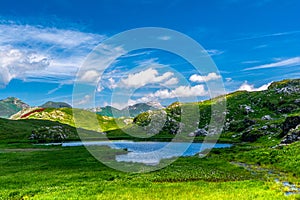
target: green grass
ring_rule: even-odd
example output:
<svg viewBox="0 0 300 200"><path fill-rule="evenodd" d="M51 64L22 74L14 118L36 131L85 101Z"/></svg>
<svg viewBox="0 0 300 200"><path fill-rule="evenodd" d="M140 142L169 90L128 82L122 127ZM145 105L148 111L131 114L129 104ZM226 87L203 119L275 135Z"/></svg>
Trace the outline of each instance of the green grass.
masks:
<svg viewBox="0 0 300 200"><path fill-rule="evenodd" d="M279 185L273 182L253 174L241 167L234 166L224 159L191 157L180 158L169 166L161 170L144 174L136 174L120 172L109 168L96 160L84 147L64 147L31 146L28 144L20 145L2 145L0 152L0 199L295 199L295 196L286 197L280 189ZM108 152L103 147L103 154Z"/></svg>

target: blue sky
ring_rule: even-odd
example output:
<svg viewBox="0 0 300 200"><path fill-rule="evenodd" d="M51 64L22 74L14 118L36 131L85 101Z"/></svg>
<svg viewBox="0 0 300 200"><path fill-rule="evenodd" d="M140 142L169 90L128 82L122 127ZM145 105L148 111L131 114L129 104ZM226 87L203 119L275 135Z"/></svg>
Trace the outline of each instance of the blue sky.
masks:
<svg viewBox="0 0 300 200"><path fill-rule="evenodd" d="M270 82L290 78L300 78L300 2L296 0L285 1L275 0L248 0L186 1L180 0L164 1L141 0L115 1L111 0L97 1L88 0L84 1L59 0L47 1L11 1L1 1L0 12L0 100L9 96L15 96L32 105L40 105L48 100L72 102L73 84L78 70L91 50L106 39L120 32L135 28L146 27L161 27L175 30L187 35L195 40L203 46L211 56L219 70L219 73L198 74L191 65L181 58L170 53L152 49L145 49L119 57L109 68L101 79L96 95L97 106L112 105L120 108L126 105L111 101L111 93L121 91L123 86L134 87L135 91L130 100L130 104L148 101L159 101L165 105L175 101L177 97L182 97L184 101L189 101L195 96L200 100L208 97L205 81L223 80L227 92L243 89L255 91L265 89ZM84 96L81 102L77 102L79 107L89 100L90 96ZM87 74L88 78L92 78L93 74Z"/></svg>

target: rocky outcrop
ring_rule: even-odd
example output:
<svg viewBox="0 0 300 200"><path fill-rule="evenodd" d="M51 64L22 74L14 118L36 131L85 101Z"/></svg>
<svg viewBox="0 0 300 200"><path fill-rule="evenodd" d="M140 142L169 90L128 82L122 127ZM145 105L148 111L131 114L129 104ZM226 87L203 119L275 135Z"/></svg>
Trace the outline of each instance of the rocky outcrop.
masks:
<svg viewBox="0 0 300 200"><path fill-rule="evenodd" d="M272 120L271 116L269 115L265 115L260 119L265 120Z"/></svg>
<svg viewBox="0 0 300 200"><path fill-rule="evenodd" d="M36 140L39 142L61 142L66 140L72 137L73 138L75 137L75 133L71 130L68 128L62 126L56 125L58 126L47 127L49 126L43 126L33 130L31 136L28 138L31 140Z"/></svg>
<svg viewBox="0 0 300 200"><path fill-rule="evenodd" d="M291 130L287 133L288 134L284 136L281 142L281 144L290 144L292 143L300 140L300 125L296 126L295 128L289 129Z"/></svg>
<svg viewBox="0 0 300 200"><path fill-rule="evenodd" d="M187 135L191 137L200 136L205 136L209 133L204 129L197 129L197 130Z"/></svg>
<svg viewBox="0 0 300 200"><path fill-rule="evenodd" d="M300 124L300 116L290 116L292 117L287 117L283 124L282 125L282 131L281 136L285 136L290 130L295 128L296 126Z"/></svg>

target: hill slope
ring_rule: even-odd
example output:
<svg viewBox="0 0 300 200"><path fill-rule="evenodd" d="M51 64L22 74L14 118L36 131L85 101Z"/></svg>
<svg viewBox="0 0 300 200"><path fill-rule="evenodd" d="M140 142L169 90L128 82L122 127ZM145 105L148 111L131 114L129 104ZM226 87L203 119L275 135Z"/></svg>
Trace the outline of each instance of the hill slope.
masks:
<svg viewBox="0 0 300 200"><path fill-rule="evenodd" d="M150 110L157 110L162 108L162 106L158 104L153 102L148 102L150 103L140 103L123 108L125 109L120 110L111 106L107 106L99 109L98 108L96 113L100 115L105 116L117 118L122 117L135 117L139 114Z"/></svg>
<svg viewBox="0 0 300 200"><path fill-rule="evenodd" d="M17 98L13 97L8 97L8 98L1 100L0 101L0 117L3 118L8 118L14 114L25 108L28 108L29 106L29 105L23 102Z"/></svg>
<svg viewBox="0 0 300 200"><path fill-rule="evenodd" d="M281 138L288 133L290 129L294 128L300 123L300 119L292 124L288 121L295 121L295 117L300 116L300 79L295 79L293 80L286 80L273 83L269 86L268 90L255 92L239 91L226 95L226 122L221 137L225 137L240 141L248 141L252 142L257 140L262 137L271 140ZM194 132L186 133L186 135L195 136L202 136L215 133L208 133L208 127L211 117L211 108L212 104L216 104L218 98L202 102L191 104L173 103L164 110L167 114L167 119L160 133L176 134L180 127L180 122L182 107L194 107L195 109L199 108L200 115L198 127L196 125ZM140 126L146 127L151 120L151 117L156 115L155 112L151 113L147 112L139 115L134 119L134 123ZM284 126L288 130L284 132Z"/></svg>
<svg viewBox="0 0 300 200"><path fill-rule="evenodd" d="M63 102L57 102L49 101L40 106L42 108L71 108L71 105L68 104Z"/></svg>
<svg viewBox="0 0 300 200"><path fill-rule="evenodd" d="M80 109L64 108L59 108L57 109L53 108L49 108L43 109L38 108L34 109L27 110L30 112L19 112L23 114L15 115L14 119L35 119L42 120L55 121L60 123L69 125L75 128L75 123L73 117L73 112L77 112L81 119L77 119L79 122L84 120L85 124L81 124L81 128L94 131L101 132L117 129L123 127L131 121L131 120L124 118L115 119L110 117L102 116L95 114L95 113ZM92 119L96 118L99 124L95 125Z"/></svg>

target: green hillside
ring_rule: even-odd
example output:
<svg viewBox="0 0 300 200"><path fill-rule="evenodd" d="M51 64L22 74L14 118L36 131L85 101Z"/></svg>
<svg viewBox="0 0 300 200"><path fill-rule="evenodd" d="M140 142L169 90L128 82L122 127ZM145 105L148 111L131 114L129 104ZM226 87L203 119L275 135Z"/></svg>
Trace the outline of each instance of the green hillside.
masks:
<svg viewBox="0 0 300 200"><path fill-rule="evenodd" d="M43 120L15 120L1 119L0 117L0 142L11 141L19 142L22 141L35 141L44 142L49 141L53 142L56 141L71 140L75 140L79 139L76 132L75 128L67 125L56 122L49 121ZM60 134L64 135L64 137L60 137ZM39 135L43 135L42 137L38 137ZM53 132L53 134L50 133Z"/></svg>
<svg viewBox="0 0 300 200"><path fill-rule="evenodd" d="M71 105L68 104L63 102L57 102L49 101L40 106L42 108L71 108Z"/></svg>
<svg viewBox="0 0 300 200"><path fill-rule="evenodd" d="M275 140L284 136L287 132L283 133L283 127L285 123L288 130L296 127L300 122L290 126L288 122L289 120L293 120L296 116L300 116L300 79L293 80L285 80L271 84L268 90L252 92L243 91L239 91L226 95L226 122L222 133L221 138L226 138L238 141L248 141L253 142L262 137L267 138L270 140ZM167 115L166 121L160 133L161 135L170 134L177 134L181 120L181 114L182 110L195 109L199 109L200 116L199 118L198 129L193 134L201 138L207 134L209 134L207 125L210 123L211 117L211 106L217 103L217 99L207 100L202 102L185 104L179 103L172 104L165 109L164 109ZM155 112L146 112L139 115L134 119L134 123L139 126L146 127L150 122L152 116L155 116ZM186 135L191 134L187 132Z"/></svg>
<svg viewBox="0 0 300 200"><path fill-rule="evenodd" d="M27 117L26 115L28 114L24 114L17 119L23 118L21 119L35 119L42 120L55 121L75 127L75 123L73 117L73 112L76 112L79 119L76 120L79 122L84 122L84 124L80 124L80 128L100 132L121 128L125 126L128 120L129 119L122 118L116 119L109 117L98 115L92 112L80 109L64 108L57 108L59 109L51 108L47 108L42 111L38 112L31 111L31 115L30 113ZM92 120L96 118L99 123L99 124L95 125Z"/></svg>
<svg viewBox="0 0 300 200"><path fill-rule="evenodd" d="M140 114L132 120L129 118L115 118L102 116L86 110L79 109L65 108L27 109L27 112L22 112L13 119L32 119L54 121L74 127L75 123L73 117L73 112L76 112L76 126L88 130L108 133L108 137L118 139L133 139L135 136L149 139L172 139L182 129L181 137L188 139L192 136L196 136L195 140L202 140L208 133L213 139L214 135L218 136L217 131L213 132L209 132L208 125L211 119L211 106L219 103L218 98L201 102L195 103L182 103L176 102L161 110L148 111ZM225 122L220 139L221 141L234 142L253 142L262 140L277 143L281 140L286 144L298 140L298 136L300 120L300 78L293 80L285 80L271 84L268 90L255 92L239 91L232 93L226 95L226 116ZM212 114L217 117L225 114L216 112ZM195 113L199 111L198 115L199 119L195 119ZM182 115L183 110L185 113L183 122ZM147 126L151 122L151 126Z"/></svg>
<svg viewBox="0 0 300 200"><path fill-rule="evenodd" d="M101 110L96 113L103 116L105 116L118 118L123 117L135 117L139 114L150 110L158 110L158 108L154 106L149 103L137 103L137 104L126 107L125 108L120 110L111 106L108 106L101 108Z"/></svg>

